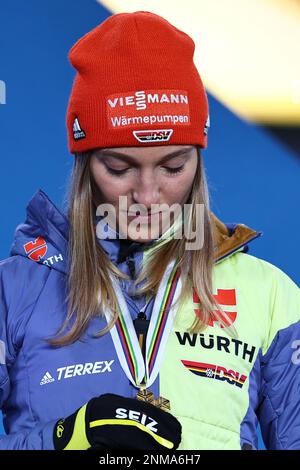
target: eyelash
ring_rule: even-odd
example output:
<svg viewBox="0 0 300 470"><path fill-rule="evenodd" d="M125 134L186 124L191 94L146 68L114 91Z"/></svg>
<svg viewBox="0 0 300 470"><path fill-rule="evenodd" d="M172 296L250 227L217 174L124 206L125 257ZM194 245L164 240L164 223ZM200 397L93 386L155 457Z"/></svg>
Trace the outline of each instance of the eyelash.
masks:
<svg viewBox="0 0 300 470"><path fill-rule="evenodd" d="M164 167L170 175L172 175L180 173L184 169L184 165L179 166L181 167L172 168ZM113 175L117 176L121 176L125 174L127 170L128 169L118 170L112 169L108 167L106 167L108 172Z"/></svg>
<svg viewBox="0 0 300 470"><path fill-rule="evenodd" d="M120 170L115 170L108 167L106 167L106 168L108 172L109 173L115 176L120 176L124 175L127 170L128 169Z"/></svg>
<svg viewBox="0 0 300 470"><path fill-rule="evenodd" d="M172 174L176 174L181 172L182 170L183 172L184 166L185 165L181 165L181 166L174 168L166 168L165 166L165 168L168 172L168 173Z"/></svg>

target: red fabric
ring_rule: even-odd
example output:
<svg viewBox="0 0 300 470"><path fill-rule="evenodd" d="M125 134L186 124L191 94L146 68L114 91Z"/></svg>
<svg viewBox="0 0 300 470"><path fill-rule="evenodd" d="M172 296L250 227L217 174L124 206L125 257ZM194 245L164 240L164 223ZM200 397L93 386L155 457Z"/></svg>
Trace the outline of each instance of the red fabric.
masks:
<svg viewBox="0 0 300 470"><path fill-rule="evenodd" d="M69 60L77 71L68 105L67 116L68 142L71 153L102 147L113 147L158 145L197 144L204 148L207 146L208 99L199 74L193 61L195 44L189 36L172 25L165 19L151 12L140 11L132 13L124 13L112 15L91 31L78 40L69 53Z"/></svg>

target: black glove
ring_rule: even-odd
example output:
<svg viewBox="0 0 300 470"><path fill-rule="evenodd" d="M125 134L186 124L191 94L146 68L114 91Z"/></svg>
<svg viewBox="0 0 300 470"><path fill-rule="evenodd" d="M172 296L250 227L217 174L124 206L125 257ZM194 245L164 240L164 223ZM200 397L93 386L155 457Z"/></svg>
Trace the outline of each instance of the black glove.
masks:
<svg viewBox="0 0 300 470"><path fill-rule="evenodd" d="M54 446L56 450L86 450L90 448L113 449L174 450L179 446L181 439L181 424L173 415L149 403L133 398L128 398L113 394L104 394L91 400L67 418L59 420L54 427Z"/></svg>

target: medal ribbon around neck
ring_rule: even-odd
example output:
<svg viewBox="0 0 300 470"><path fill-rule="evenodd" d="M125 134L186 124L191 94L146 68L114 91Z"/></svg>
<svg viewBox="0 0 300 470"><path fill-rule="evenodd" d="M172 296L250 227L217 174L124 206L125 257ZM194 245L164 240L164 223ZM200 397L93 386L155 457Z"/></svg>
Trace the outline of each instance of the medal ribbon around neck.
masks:
<svg viewBox="0 0 300 470"><path fill-rule="evenodd" d="M180 274L180 269L175 267L176 260L174 260L168 265L158 289L153 308L146 340L146 364L145 364L132 319L125 299L119 284L115 277L111 273L110 276L118 301L118 318L114 326L110 331L121 366L132 384L137 387L148 387L155 381L160 369L166 344L171 331L176 314L178 309L178 305L172 307L172 304L177 301L181 291L182 285L182 280ZM111 316L111 311L105 314L108 323Z"/></svg>

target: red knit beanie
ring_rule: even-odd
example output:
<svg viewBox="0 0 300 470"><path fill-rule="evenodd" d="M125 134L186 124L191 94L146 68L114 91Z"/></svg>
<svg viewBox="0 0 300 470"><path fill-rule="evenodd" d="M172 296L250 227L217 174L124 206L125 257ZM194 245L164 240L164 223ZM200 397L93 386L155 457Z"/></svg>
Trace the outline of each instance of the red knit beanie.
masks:
<svg viewBox="0 0 300 470"><path fill-rule="evenodd" d="M132 13L121 13L110 16L102 23L77 41L70 51L69 59L77 71L68 105L67 116L68 140L70 153L80 152L95 148L157 145L194 145L207 146L207 132L209 124L208 101L202 81L193 61L195 45L192 39L185 33L179 30L162 17L146 11L139 11Z"/></svg>

